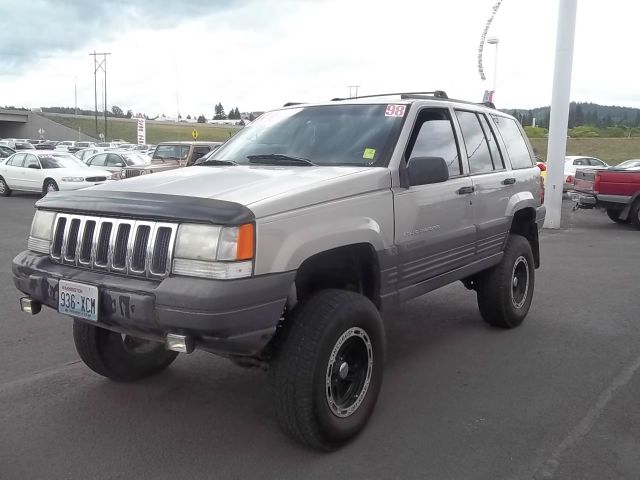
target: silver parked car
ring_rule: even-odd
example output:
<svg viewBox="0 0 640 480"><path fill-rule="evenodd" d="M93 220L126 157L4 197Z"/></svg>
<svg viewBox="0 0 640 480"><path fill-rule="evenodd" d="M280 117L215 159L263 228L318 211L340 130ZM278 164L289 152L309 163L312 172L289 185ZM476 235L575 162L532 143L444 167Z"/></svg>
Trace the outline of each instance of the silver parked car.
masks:
<svg viewBox="0 0 640 480"><path fill-rule="evenodd" d="M86 160L86 164L91 167L105 169L111 172L114 180L122 178L122 173L126 167L136 167L143 168L151 164L151 159L143 153L131 151L109 151L96 154Z"/></svg>

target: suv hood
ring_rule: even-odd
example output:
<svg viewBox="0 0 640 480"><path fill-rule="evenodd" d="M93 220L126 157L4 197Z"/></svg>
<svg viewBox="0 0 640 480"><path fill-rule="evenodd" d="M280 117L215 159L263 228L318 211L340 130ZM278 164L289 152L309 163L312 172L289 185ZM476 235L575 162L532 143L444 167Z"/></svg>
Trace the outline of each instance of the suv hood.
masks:
<svg viewBox="0 0 640 480"><path fill-rule="evenodd" d="M306 206L391 187L391 180L389 170L385 168L365 167L294 167L253 165L251 166L193 166L142 176L94 187L101 190L164 194L218 199L238 203L249 207L257 217L288 211Z"/></svg>

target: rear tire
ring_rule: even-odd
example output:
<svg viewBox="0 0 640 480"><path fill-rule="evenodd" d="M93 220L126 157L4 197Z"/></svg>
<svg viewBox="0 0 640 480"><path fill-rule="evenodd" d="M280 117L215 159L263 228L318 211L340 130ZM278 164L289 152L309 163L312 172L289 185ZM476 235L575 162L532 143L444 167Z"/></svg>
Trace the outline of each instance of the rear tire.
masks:
<svg viewBox="0 0 640 480"><path fill-rule="evenodd" d="M276 413L280 426L288 436L297 441L319 450L334 450L357 435L365 426L374 408L382 382L385 354L385 335L383 323L378 311L369 299L353 292L340 290L324 290L317 293L293 311L277 340L272 370L272 381Z"/></svg>
<svg viewBox="0 0 640 480"><path fill-rule="evenodd" d="M144 340L134 337L122 335L79 320L74 319L73 334L76 349L80 357L87 366L96 373L116 381L127 382L138 380L153 375L167 368L177 357L178 353L166 350L162 343Z"/></svg>
<svg viewBox="0 0 640 480"><path fill-rule="evenodd" d="M626 219L620 219L619 216L622 211L623 210L611 209L607 209L606 212L609 218L616 223L621 224L628 224L630 220Z"/></svg>
<svg viewBox="0 0 640 480"><path fill-rule="evenodd" d="M478 276L477 299L481 315L486 322L495 327L507 329L519 326L524 320L529 310L533 296L535 280L535 266L531 246L527 239L520 235L510 234L502 261L494 267Z"/></svg>
<svg viewBox="0 0 640 480"><path fill-rule="evenodd" d="M0 177L0 196L5 197L11 196L12 192L12 191L9 187L4 179L5 178Z"/></svg>
<svg viewBox="0 0 640 480"><path fill-rule="evenodd" d="M43 190L42 192L43 196L50 192L60 191L59 190L59 188L57 184L54 180L50 179L49 179L44 182L43 186Z"/></svg>

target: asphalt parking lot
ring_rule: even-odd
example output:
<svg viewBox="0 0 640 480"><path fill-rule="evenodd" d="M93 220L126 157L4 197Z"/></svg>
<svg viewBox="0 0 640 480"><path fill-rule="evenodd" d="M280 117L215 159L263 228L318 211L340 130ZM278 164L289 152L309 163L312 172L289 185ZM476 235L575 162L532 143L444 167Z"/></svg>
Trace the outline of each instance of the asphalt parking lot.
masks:
<svg viewBox="0 0 640 480"><path fill-rule="evenodd" d="M612 223L604 214L594 211L571 212L566 201L564 230L542 233L542 258L532 310L522 328L500 332L482 323L473 294L457 283L406 304L401 311L386 315L389 353L385 381L374 416L365 432L346 448L331 454L320 454L291 443L277 428L269 394L268 376L204 353L180 357L167 372L136 384L116 384L95 375L80 362L73 346L70 320L49 310L32 317L21 314L11 276L11 258L25 247L35 196L19 195L0 199L0 476L1 480L26 479L302 478L397 479L591 479L640 478L640 271L640 231Z"/></svg>

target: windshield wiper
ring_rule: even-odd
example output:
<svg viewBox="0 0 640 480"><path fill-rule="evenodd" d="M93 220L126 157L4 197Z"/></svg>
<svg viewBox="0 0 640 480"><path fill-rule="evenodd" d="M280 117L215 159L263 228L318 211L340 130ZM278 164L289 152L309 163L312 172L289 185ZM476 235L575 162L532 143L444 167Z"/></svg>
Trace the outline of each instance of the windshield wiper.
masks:
<svg viewBox="0 0 640 480"><path fill-rule="evenodd" d="M299 166L317 166L316 164L305 158L276 153L271 154L266 154L252 155L246 156L252 164L265 164Z"/></svg>
<svg viewBox="0 0 640 480"><path fill-rule="evenodd" d="M194 165L195 166L211 165L220 166L234 166L239 164L235 162L230 160L228 160L209 159L198 163L197 161Z"/></svg>

